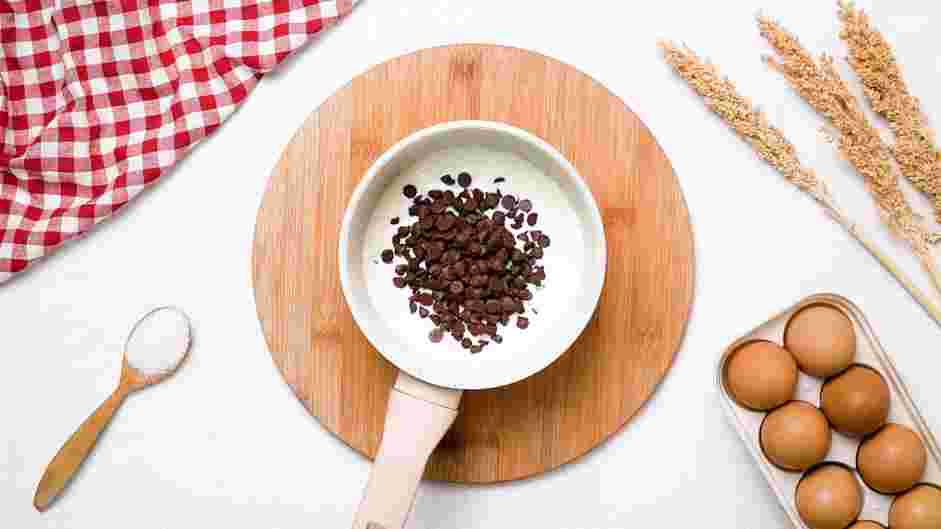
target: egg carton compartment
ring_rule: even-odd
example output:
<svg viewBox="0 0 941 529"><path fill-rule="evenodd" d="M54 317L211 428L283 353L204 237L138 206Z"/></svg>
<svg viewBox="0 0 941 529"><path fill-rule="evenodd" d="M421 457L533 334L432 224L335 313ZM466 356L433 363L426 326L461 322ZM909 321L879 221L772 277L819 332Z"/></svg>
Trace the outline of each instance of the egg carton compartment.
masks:
<svg viewBox="0 0 941 529"><path fill-rule="evenodd" d="M744 408L733 399L725 387L724 376L726 364L734 351L744 344L756 340L767 340L783 346L785 328L792 315L810 305L825 304L839 309L850 318L855 331L857 348L855 362L872 368L882 375L889 387L891 401L887 421L907 426L920 436L928 455L925 473L921 481L926 483L941 484L941 449L911 397L910 393L891 360L879 342L872 328L858 307L845 298L831 294L817 294L802 300L732 343L723 353L718 364L716 379L721 400L731 421L795 526L801 529L809 529L799 516L795 503L795 490L804 473L783 470L770 462L760 446L760 428L767 413ZM890 507L895 496L881 494L869 488L856 471L855 475L863 492L863 508L858 520L871 520L887 526ZM850 437L833 430L831 447L824 461L840 463L855 470L857 450L861 439ZM794 400L802 400L819 407L821 389L824 381L800 372Z"/></svg>

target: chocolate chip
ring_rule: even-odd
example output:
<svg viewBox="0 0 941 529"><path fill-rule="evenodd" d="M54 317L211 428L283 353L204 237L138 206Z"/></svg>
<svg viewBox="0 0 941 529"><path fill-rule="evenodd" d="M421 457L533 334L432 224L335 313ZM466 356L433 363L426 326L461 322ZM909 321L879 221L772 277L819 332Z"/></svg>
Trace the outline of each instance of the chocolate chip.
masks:
<svg viewBox="0 0 941 529"><path fill-rule="evenodd" d="M436 224L437 229L443 231L451 229L454 225L456 218L453 214L446 214L438 217Z"/></svg>
<svg viewBox="0 0 941 529"><path fill-rule="evenodd" d="M508 296L504 296L501 301L501 309L505 312L514 312L516 307L516 301Z"/></svg>
<svg viewBox="0 0 941 529"><path fill-rule="evenodd" d="M417 302L423 305L427 306L432 305L434 301L431 294L425 293L419 295L416 299Z"/></svg>
<svg viewBox="0 0 941 529"><path fill-rule="evenodd" d="M392 262L394 257L394 253L392 249L386 249L381 252L381 258L383 262L388 264Z"/></svg>
<svg viewBox="0 0 941 529"><path fill-rule="evenodd" d="M506 181L506 178L502 177L496 177L493 182L496 184L502 183Z"/></svg>
<svg viewBox="0 0 941 529"><path fill-rule="evenodd" d="M463 348L468 349L472 347L472 343L471 339L467 338L464 338L461 340L461 344Z"/></svg>
<svg viewBox="0 0 941 529"><path fill-rule="evenodd" d="M428 260L432 261L436 261L440 259L442 253L441 249L437 246L431 246L427 251L427 256Z"/></svg>
<svg viewBox="0 0 941 529"><path fill-rule="evenodd" d="M442 268L441 273L442 277L448 281L452 281L456 279L456 276L453 270L452 266L447 265ZM446 252L444 259L447 259L448 255Z"/></svg>
<svg viewBox="0 0 941 529"><path fill-rule="evenodd" d="M494 272L498 272L504 269L506 260L505 259L501 260L496 256L489 261L489 266L490 270Z"/></svg>
<svg viewBox="0 0 941 529"><path fill-rule="evenodd" d="M533 201L497 192L485 192L478 188L471 188L472 179L469 173L461 172L456 179L443 174L440 181L447 185L460 184L463 188L457 195L451 190L431 189L424 198L414 189L408 215L418 218L409 226L400 226L393 235L390 262L398 255L408 263L395 265L393 283L400 288L410 287L409 311L431 320L438 328L441 338L446 332L473 352L480 352L489 342L484 340L465 342L465 332L475 337L483 335L494 336L493 341L498 344L503 340L497 333L498 325L508 325L511 315L525 313L523 302L532 298L528 285L541 285L547 274L539 264L547 238L539 229L514 235L509 228L518 229L532 217ZM522 249L516 247L517 240L522 242ZM502 206L502 211L489 212Z"/></svg>
<svg viewBox="0 0 941 529"><path fill-rule="evenodd" d="M486 301L486 312L492 314L497 314L500 310L501 307L500 302L494 299Z"/></svg>
<svg viewBox="0 0 941 529"><path fill-rule="evenodd" d="M390 222L393 225L398 225L400 222L400 217L396 216L391 219Z"/></svg>
<svg viewBox="0 0 941 529"><path fill-rule="evenodd" d="M413 184L409 184L403 187L403 195L407 198L414 198L417 194L417 189Z"/></svg>
<svg viewBox="0 0 941 529"><path fill-rule="evenodd" d="M504 231L502 234L502 244L504 249L509 250L514 248L515 244L513 236L509 231Z"/></svg>
<svg viewBox="0 0 941 529"><path fill-rule="evenodd" d="M546 279L546 275L544 269L539 269L529 275L527 279L530 282L540 282Z"/></svg>

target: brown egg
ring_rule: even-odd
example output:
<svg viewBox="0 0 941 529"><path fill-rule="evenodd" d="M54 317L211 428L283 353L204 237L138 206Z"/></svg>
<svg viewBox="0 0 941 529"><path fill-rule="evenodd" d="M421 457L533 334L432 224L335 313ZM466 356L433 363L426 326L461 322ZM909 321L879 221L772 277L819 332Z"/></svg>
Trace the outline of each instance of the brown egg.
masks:
<svg viewBox="0 0 941 529"><path fill-rule="evenodd" d="M825 383L821 392L821 408L836 431L853 436L865 436L875 431L884 424L889 413L890 401L889 388L882 376L873 369L862 366L852 366L845 372Z"/></svg>
<svg viewBox="0 0 941 529"><path fill-rule="evenodd" d="M791 354L776 344L765 341L754 341L743 345L733 352L725 367L725 380L726 388L735 400L741 405L751 409L765 411L781 405L791 399L795 392L798 376L797 366Z"/></svg>
<svg viewBox="0 0 941 529"><path fill-rule="evenodd" d="M889 524L892 529L941 529L941 488L930 485L924 484L916 487L903 495L896 498L892 505L889 515Z"/></svg>
<svg viewBox="0 0 941 529"><path fill-rule="evenodd" d="M857 453L857 467L865 483L874 490L886 494L896 494L911 488L923 477L927 461L927 455L925 447L917 434L906 426L890 423L862 442Z"/></svg>
<svg viewBox="0 0 941 529"><path fill-rule="evenodd" d="M809 306L797 312L789 321L785 331L784 347L793 354L800 369L809 375L824 378L838 374L852 364L856 351L856 338L852 322L842 311L829 305L818 304Z"/></svg>
<svg viewBox="0 0 941 529"><path fill-rule="evenodd" d="M831 444L831 431L825 416L818 408L806 402L800 401L792 401L770 412L763 421L760 431L760 443L763 451L770 461L777 466L786 470L803 471L822 461L829 451Z"/></svg>
<svg viewBox="0 0 941 529"><path fill-rule="evenodd" d="M862 508L862 491L853 473L841 465L827 464L812 471L801 480L797 487L795 500L798 511L803 521L812 529L844 529L859 516Z"/></svg>
<svg viewBox="0 0 941 529"><path fill-rule="evenodd" d="M863 520L853 523L848 529L886 529L885 526L873 521L867 520Z"/></svg>

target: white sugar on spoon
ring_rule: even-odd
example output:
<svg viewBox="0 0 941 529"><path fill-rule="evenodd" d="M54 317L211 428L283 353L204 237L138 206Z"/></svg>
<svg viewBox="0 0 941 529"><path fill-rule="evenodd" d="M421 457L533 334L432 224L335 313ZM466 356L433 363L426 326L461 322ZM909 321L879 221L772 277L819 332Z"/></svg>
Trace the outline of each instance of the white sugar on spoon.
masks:
<svg viewBox="0 0 941 529"><path fill-rule="evenodd" d="M125 352L128 363L141 374L145 376L155 376L170 373L176 369L189 347L190 336L188 319L181 311L165 308L153 311L138 321L127 340Z"/></svg>
<svg viewBox="0 0 941 529"><path fill-rule="evenodd" d="M191 329L189 320L185 313L175 307L161 307L146 314L134 325L125 343L121 372L118 386L105 402L76 430L51 461L39 483L34 499L34 506L41 511L45 510L67 485L95 444L101 431L105 428L126 397L132 392L163 381L177 370L187 356L191 340Z"/></svg>

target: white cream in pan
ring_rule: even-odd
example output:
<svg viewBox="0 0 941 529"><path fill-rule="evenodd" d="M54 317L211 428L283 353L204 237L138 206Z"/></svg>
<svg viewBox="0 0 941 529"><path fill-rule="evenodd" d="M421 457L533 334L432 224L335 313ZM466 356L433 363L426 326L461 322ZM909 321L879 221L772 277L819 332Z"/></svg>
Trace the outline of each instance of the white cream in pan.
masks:
<svg viewBox="0 0 941 529"><path fill-rule="evenodd" d="M462 188L457 185L447 186L439 178L447 173L455 177L464 170L473 176L472 186L487 192L499 189L502 193L530 199L538 216L537 224L531 228L527 223L518 233L527 230L541 230L551 238L551 246L546 248L541 264L545 266L547 278L542 287L529 286L534 298L527 304L526 316L530 321L529 329L521 330L515 327L515 317L511 317L509 325L500 327L499 332L504 338L503 344L490 344L480 355L499 355L501 349L516 349L525 342L537 342L541 334L549 332L563 311L552 309L570 303L575 295L579 262L578 249L585 247L581 231L572 228L579 220L557 182L530 162L514 153L475 145L465 145L440 150L418 160L390 181L378 202L373 216L369 222L362 260L368 273L369 296L376 308L399 333L403 341L438 354L469 354L448 335L440 344L429 344L428 333L435 327L429 319L422 319L408 311L409 288L399 289L392 284L394 265L405 261L398 259L392 264L383 263L380 258L381 250L393 247L391 241L398 227L389 223L394 216L401 219L399 226L412 224L416 219L407 214L412 201L403 196L402 189L407 184L415 185L423 196L431 189L451 190L458 194ZM505 182L493 183L499 177L505 178Z"/></svg>

